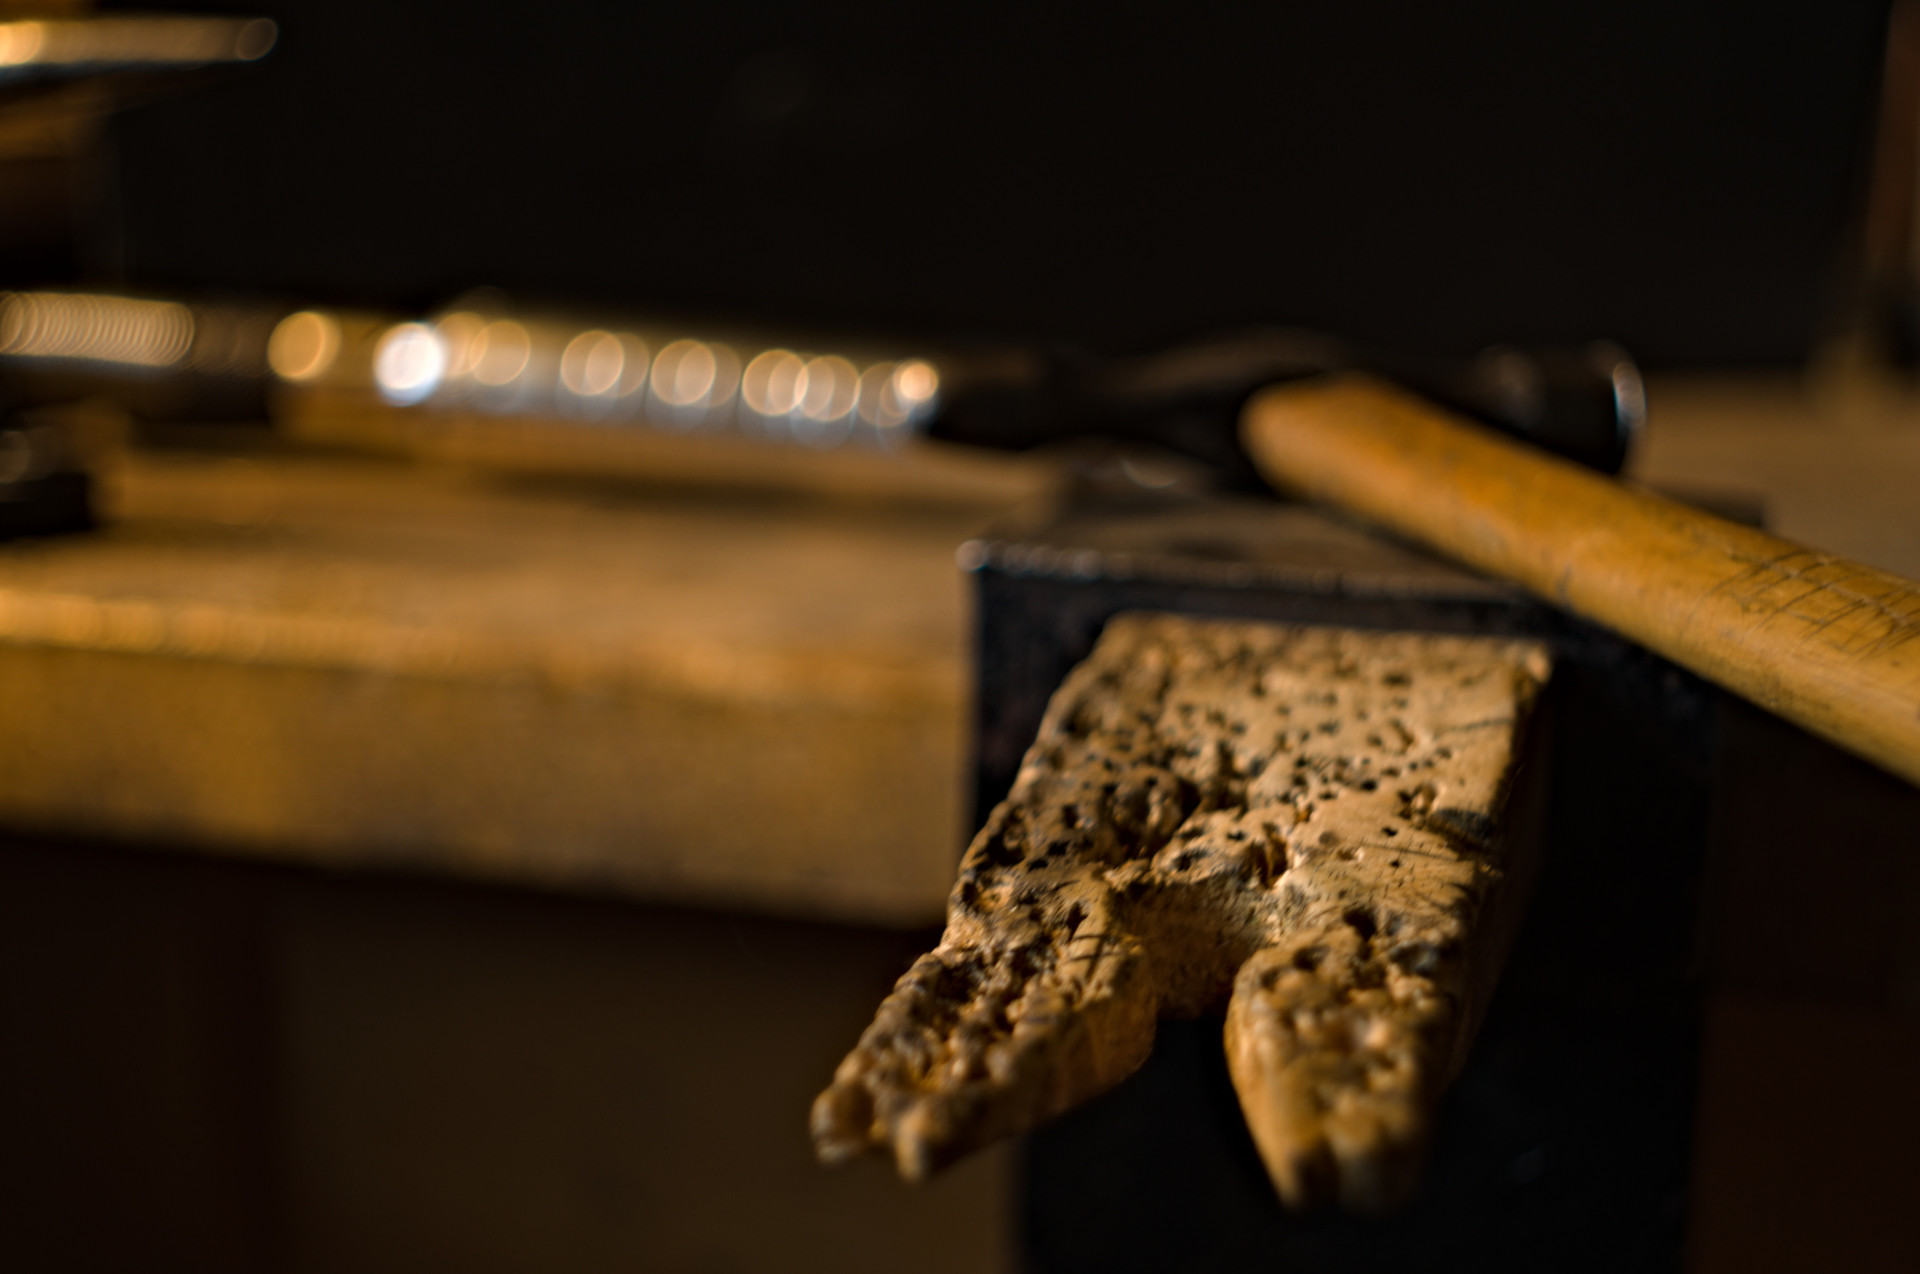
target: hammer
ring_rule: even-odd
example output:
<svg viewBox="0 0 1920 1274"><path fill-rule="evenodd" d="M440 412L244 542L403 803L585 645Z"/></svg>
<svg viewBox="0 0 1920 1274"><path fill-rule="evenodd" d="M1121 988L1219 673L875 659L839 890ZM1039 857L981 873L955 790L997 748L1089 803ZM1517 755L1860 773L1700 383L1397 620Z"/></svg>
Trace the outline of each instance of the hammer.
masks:
<svg viewBox="0 0 1920 1274"><path fill-rule="evenodd" d="M1497 350L1466 366L1382 359L1306 333L1256 332L1133 360L1065 362L1036 386L966 388L943 408L934 435L1001 446L1093 434L1149 441L1205 461L1235 486L1256 484L1343 509L1493 576L1517 582L1545 601L1605 627L1912 783L1920 777L1920 586L1886 572L1733 523L1615 480L1644 414L1644 398L1633 363L1610 345L1558 356Z"/></svg>
<svg viewBox="0 0 1920 1274"><path fill-rule="evenodd" d="M1247 403L1239 434L1259 471L1278 488L1344 508L1490 574L1518 582L1544 600L1600 624L1910 782L1920 781L1920 587L1898 576L1714 517L1507 441L1374 378L1343 376L1262 390Z"/></svg>

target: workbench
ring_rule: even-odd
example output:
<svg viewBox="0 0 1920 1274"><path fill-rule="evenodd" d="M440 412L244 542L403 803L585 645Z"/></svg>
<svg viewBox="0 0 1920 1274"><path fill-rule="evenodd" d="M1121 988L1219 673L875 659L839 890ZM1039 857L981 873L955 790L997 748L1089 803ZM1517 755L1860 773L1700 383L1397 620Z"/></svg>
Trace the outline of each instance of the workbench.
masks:
<svg viewBox="0 0 1920 1274"><path fill-rule="evenodd" d="M1028 493L917 502L570 479L486 465L419 464L335 449L174 447L132 450L104 479L101 533L0 548L0 778L10 1015L30 1043L8 1061L8 1091L44 1094L9 1115L40 1156L4 1184L78 1253L161 1249L205 1269L248 1269L292 1253L290 1268L594 1268L637 1252L758 1269L775 1253L847 1267L990 1268L1012 1244L1006 1157L991 1154L916 1192L873 1172L822 1176L806 1158L806 1100L940 914L967 821L968 634L957 546ZM1820 1112L1794 1095L1829 1085L1833 1054L1913 1057L1920 971L1908 948L1920 874L1875 844L1875 778L1840 760L1827 779L1865 792L1838 865L1879 873L1849 898L1853 930L1760 857L1722 880L1729 922L1711 956L1726 992L1709 1022L1694 1233L1698 1268L1752 1268L1756 1248L1793 1252L1792 1210L1770 1205L1799 1169L1745 1129L1804 1121L1809 1156L1845 1120L1853 1163L1890 1162L1920 1121L1898 1087L1829 1086ZM1920 577L1920 406L1888 391L1821 397L1792 382L1655 382L1653 422L1636 475L1677 490L1763 498L1775 531ZM1835 1192L1821 1234L1859 1233L1868 1264L1894 1197ZM1868 932L1854 950L1806 950L1760 919L1786 889L1811 935ZM1816 1031L1834 1048L1779 1049L1756 1071L1746 1050ZM88 1204L132 1207L121 1231L86 1229ZM1867 961L1878 981L1834 989L1834 971Z"/></svg>

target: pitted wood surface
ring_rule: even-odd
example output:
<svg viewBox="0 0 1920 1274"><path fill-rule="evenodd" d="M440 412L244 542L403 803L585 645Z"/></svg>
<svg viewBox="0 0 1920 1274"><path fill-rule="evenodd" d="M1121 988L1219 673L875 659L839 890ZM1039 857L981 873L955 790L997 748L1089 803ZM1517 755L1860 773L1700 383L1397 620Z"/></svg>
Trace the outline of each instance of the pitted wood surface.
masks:
<svg viewBox="0 0 1920 1274"><path fill-rule="evenodd" d="M941 943L902 978L813 1110L814 1140L825 1160L888 1148L905 1176L918 1178L977 1145L1026 1130L1120 1082L1146 1059L1157 1019L1227 1010L1226 1047L1233 1082L1275 1186L1290 1205L1335 1198L1355 1209L1390 1206L1414 1181L1432 1104L1470 1041L1476 983L1487 983L1499 957L1486 912L1504 875L1507 806L1523 730L1550 664L1535 643L1123 615L1056 693L1013 788L964 856Z"/></svg>

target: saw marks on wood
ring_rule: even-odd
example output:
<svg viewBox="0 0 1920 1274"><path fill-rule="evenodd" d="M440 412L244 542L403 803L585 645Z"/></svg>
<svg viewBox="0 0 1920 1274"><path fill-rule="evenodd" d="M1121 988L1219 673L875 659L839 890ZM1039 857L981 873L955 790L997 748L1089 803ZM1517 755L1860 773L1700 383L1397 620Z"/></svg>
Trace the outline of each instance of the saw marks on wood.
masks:
<svg viewBox="0 0 1920 1274"><path fill-rule="evenodd" d="M1146 1059L1157 1019L1226 1011L1226 1057L1251 1131L1279 1194L1292 1206L1334 1199L1357 1210L1391 1206L1415 1181L1433 1103L1465 1052L1477 1005L1497 969L1508 857L1507 813L1524 727L1550 668L1545 650L1534 643L1141 616L1118 617L1054 696L1014 785L964 856L942 941L901 979L813 1109L813 1136L824 1160L889 1149L903 1174L917 1179L978 1145L1027 1130L1121 1082Z"/></svg>

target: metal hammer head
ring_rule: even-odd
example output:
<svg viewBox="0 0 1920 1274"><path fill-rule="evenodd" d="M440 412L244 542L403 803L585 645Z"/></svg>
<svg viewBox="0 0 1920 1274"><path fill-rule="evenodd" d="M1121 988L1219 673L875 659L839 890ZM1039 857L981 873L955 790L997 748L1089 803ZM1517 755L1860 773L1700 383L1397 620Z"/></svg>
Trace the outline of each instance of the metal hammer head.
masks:
<svg viewBox="0 0 1920 1274"><path fill-rule="evenodd" d="M1231 487L1254 489L1262 484L1238 443L1236 424L1241 408L1257 390L1273 383L1341 371L1365 371L1385 377L1497 429L1604 473L1619 473L1645 417L1645 396L1638 368L1623 349L1601 341L1576 350L1523 351L1498 345L1469 360L1414 359L1360 350L1333 339L1296 329L1264 328L1209 339L1151 354L1114 358L1062 355L953 381L930 431L938 439L1006 449L1022 449L1078 439L1100 438L1153 444L1206 463Z"/></svg>

